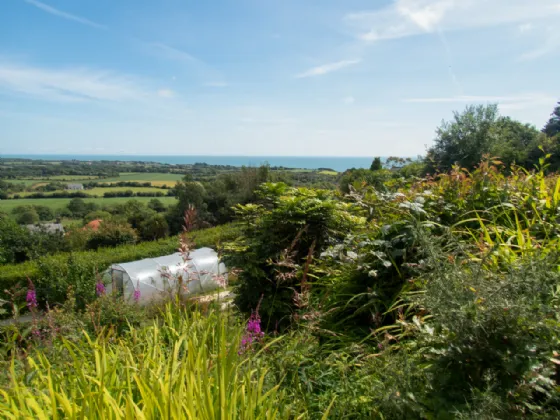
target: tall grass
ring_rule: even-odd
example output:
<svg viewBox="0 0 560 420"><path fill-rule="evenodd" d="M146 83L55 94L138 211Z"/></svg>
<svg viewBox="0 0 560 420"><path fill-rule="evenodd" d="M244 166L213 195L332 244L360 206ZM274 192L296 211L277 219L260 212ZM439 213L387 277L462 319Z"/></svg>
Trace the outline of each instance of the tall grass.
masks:
<svg viewBox="0 0 560 420"><path fill-rule="evenodd" d="M212 312L204 316L200 311L184 312L169 304L158 321L144 328L132 328L126 336L118 337L111 330L92 338L86 334L74 341L63 338L54 342L52 348L33 351L23 363L14 358L9 369L10 385L0 391L0 410L3 418L14 419L28 418L41 419L178 419L253 419L296 418L297 414L286 400L277 383L271 383L266 369L260 369L253 355L240 355L238 351L242 328L229 321L225 315Z"/></svg>

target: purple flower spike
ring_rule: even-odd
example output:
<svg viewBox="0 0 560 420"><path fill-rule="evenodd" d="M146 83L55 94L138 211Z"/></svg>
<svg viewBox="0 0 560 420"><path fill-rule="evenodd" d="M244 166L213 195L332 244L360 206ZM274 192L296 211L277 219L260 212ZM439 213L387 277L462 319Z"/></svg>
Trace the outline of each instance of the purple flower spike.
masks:
<svg viewBox="0 0 560 420"><path fill-rule="evenodd" d="M104 295L106 291L104 284L100 281L99 280L96 284L96 293L98 297Z"/></svg>
<svg viewBox="0 0 560 420"><path fill-rule="evenodd" d="M138 289L136 289L133 294L134 301L137 302L140 300L141 294L140 290Z"/></svg>
<svg viewBox="0 0 560 420"><path fill-rule="evenodd" d="M258 312L253 312L250 317L247 324L245 333L241 341L239 353L240 355L251 348L255 340L260 340L264 335L261 326L261 320Z"/></svg>
<svg viewBox="0 0 560 420"><path fill-rule="evenodd" d="M36 293L34 289L28 289L26 299L27 305L30 310L32 310L36 308L37 306L37 302Z"/></svg>

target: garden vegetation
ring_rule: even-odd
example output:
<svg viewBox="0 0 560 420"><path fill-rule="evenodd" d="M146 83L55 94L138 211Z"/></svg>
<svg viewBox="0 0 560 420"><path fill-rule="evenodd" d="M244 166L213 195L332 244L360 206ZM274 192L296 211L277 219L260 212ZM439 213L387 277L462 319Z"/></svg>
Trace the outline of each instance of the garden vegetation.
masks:
<svg viewBox="0 0 560 420"><path fill-rule="evenodd" d="M398 162L390 169L376 161L370 170L347 171L338 190L294 186L281 182L259 182L247 189L247 195L230 203L234 224L210 230L200 229L210 222L200 185L188 179L179 184L178 202L187 206L182 236L159 241L161 247L188 249L188 237L216 247L229 269L233 303L185 296L178 290L162 302L145 307L108 292L94 270L111 263L111 255L145 246L147 251L155 242L49 256L18 265L37 269L34 279L11 290L4 306L7 312L24 307L34 315L31 324L14 323L3 327L0 363L7 373L0 381L0 411L8 418L133 418L270 419L274 418L455 419L560 418L560 177L556 172L558 133L548 134L497 116L494 107L470 108L442 127L426 161ZM479 145L484 153L474 156L460 141ZM492 153L509 150L517 155L503 158ZM201 198L195 204L185 197ZM200 219L193 218L198 205Z"/></svg>

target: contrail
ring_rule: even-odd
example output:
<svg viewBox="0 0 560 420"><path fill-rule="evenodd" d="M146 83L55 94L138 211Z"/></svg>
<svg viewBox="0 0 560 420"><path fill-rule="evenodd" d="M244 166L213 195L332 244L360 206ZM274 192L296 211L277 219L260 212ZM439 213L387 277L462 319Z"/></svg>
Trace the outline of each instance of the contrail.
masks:
<svg viewBox="0 0 560 420"><path fill-rule="evenodd" d="M461 97L463 94L463 89L461 84L456 74L453 69L452 65L451 52L449 44L443 31L438 27L436 28L438 36L440 40L443 45L446 55L448 68L449 73L453 83L458 91L458 93Z"/></svg>

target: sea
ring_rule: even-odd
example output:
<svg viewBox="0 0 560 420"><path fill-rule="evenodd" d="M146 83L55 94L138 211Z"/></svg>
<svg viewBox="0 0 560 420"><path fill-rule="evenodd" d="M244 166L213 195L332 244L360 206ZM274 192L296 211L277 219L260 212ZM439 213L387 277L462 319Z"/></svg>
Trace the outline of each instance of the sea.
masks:
<svg viewBox="0 0 560 420"><path fill-rule="evenodd" d="M215 156L209 155L205 156L187 155L182 156L178 155L76 155L54 154L2 154L0 158L16 158L49 160L114 161L127 161L154 162L168 164L186 164L205 163L211 165L252 166L259 166L263 164L268 164L272 167L279 167L305 169L313 169L326 168L341 172L353 168L369 168L374 157L343 157L321 156Z"/></svg>

